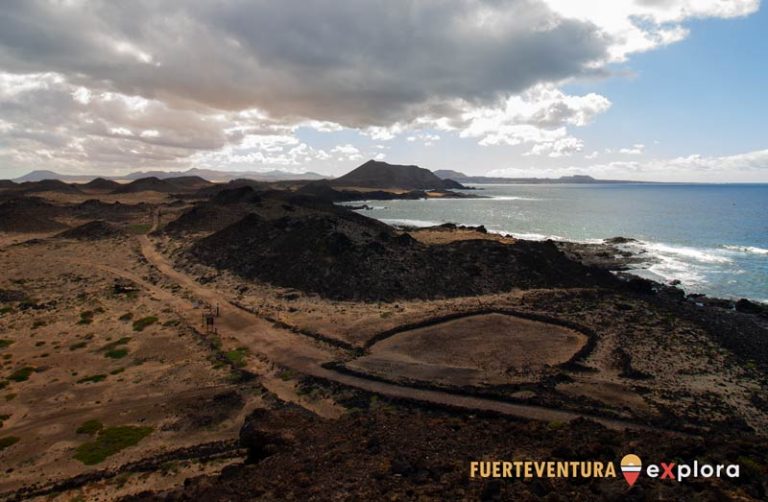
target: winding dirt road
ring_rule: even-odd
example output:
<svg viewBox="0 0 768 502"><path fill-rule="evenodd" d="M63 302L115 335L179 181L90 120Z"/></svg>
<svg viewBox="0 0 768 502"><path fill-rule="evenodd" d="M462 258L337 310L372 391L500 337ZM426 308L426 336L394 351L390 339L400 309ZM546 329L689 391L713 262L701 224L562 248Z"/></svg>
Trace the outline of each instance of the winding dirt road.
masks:
<svg viewBox="0 0 768 502"><path fill-rule="evenodd" d="M324 349L315 341L286 329L276 328L273 323L235 306L222 294L202 285L186 274L175 269L168 259L157 250L147 236L143 235L139 237L142 253L146 259L171 281L181 286L198 298L212 305L219 305L220 317L216 319L216 327L223 342L228 345L247 347L254 352L262 353L274 363L300 373L392 398L417 401L481 412L493 412L525 419L558 422L568 422L577 418L587 418L610 428L619 430L632 429L657 430L642 424L570 411L530 405L512 403L442 391L414 388L342 373L321 366L335 359L333 351ZM180 313L194 312L199 315L188 302L157 287L153 287L154 292L161 295L181 309ZM191 322L198 322L193 318Z"/></svg>

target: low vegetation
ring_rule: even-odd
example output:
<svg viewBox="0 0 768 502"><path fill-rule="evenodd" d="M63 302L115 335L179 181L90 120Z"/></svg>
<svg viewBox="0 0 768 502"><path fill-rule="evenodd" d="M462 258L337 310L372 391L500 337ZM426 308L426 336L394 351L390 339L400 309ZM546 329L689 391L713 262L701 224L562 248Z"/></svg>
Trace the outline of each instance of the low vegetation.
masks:
<svg viewBox="0 0 768 502"><path fill-rule="evenodd" d="M245 366L245 359L248 353L247 348L241 347L234 350L227 352L225 355L232 364L237 367L241 367Z"/></svg>
<svg viewBox="0 0 768 502"><path fill-rule="evenodd" d="M158 318L154 316L148 316L137 320L133 322L133 330L137 332L141 332L146 328L158 322Z"/></svg>
<svg viewBox="0 0 768 502"><path fill-rule="evenodd" d="M97 420L93 419L85 422L75 430L79 434L95 434L103 429L103 424Z"/></svg>
<svg viewBox="0 0 768 502"><path fill-rule="evenodd" d="M107 376L103 374L96 374L98 375L93 375L85 377L77 381L77 383L97 383L103 381L107 378Z"/></svg>
<svg viewBox="0 0 768 502"><path fill-rule="evenodd" d="M34 373L35 368L31 367L23 367L13 372L7 379L17 382L22 382L28 380L32 373Z"/></svg>
<svg viewBox="0 0 768 502"><path fill-rule="evenodd" d="M128 349L124 348L116 348L105 352L105 357L106 357L114 359L120 359L124 357L129 353Z"/></svg>
<svg viewBox="0 0 768 502"><path fill-rule="evenodd" d="M6 348L12 344L15 342L13 340L5 339L0 339L0 349Z"/></svg>
<svg viewBox="0 0 768 502"><path fill-rule="evenodd" d="M109 457L129 447L137 444L144 438L153 432L152 427L121 426L119 427L112 427L100 430L97 437L94 441L83 444L77 448L74 458L86 465L94 465L100 463Z"/></svg>
<svg viewBox="0 0 768 502"><path fill-rule="evenodd" d="M20 440L18 437L12 436L8 436L0 438L0 451L1 451L13 445L19 441Z"/></svg>
<svg viewBox="0 0 768 502"><path fill-rule="evenodd" d="M94 312L92 311L85 311L80 314L80 319L77 324L83 325L87 325L92 323L93 322Z"/></svg>

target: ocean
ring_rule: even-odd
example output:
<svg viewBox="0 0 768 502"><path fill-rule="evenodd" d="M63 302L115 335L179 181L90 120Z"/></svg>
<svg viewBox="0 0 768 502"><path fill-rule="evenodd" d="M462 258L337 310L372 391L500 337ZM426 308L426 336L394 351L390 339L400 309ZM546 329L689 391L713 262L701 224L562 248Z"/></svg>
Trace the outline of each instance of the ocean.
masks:
<svg viewBox="0 0 768 502"><path fill-rule="evenodd" d="M466 192L489 197L485 199L449 199L365 201L372 209L358 212L394 225L428 226L447 222L471 225L484 225L488 230L534 240L547 239L592 242L619 236L633 238L640 242L628 246L633 251L648 256L649 260L633 273L664 282L679 280L686 292L726 298L746 298L768 303L768 184L621 184L504 185L474 185L479 189Z"/></svg>

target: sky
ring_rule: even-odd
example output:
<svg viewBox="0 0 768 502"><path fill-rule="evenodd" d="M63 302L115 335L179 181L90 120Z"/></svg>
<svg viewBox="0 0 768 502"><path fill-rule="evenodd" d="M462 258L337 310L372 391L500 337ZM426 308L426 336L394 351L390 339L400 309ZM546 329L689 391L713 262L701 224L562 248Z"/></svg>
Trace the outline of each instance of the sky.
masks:
<svg viewBox="0 0 768 502"><path fill-rule="evenodd" d="M768 85L768 14L758 0L324 0L218 0L136 0L129 2L86 0L8 0L0 10L0 178L13 178L41 168L69 174L119 175L139 170L185 170L193 167L234 171L289 171L341 175L369 159L458 171L471 175L546 177L579 174L615 179L710 182L768 182L768 99L764 96Z"/></svg>

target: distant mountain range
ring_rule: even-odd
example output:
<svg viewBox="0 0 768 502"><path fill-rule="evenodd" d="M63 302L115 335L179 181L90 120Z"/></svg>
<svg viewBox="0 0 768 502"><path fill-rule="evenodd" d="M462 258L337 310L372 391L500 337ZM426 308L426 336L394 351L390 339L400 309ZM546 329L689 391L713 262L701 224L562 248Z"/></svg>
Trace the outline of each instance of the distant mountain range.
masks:
<svg viewBox="0 0 768 502"><path fill-rule="evenodd" d="M261 181L321 180L329 177L313 172L308 172L299 174L276 170L263 172L249 171L223 171L193 168L185 171L140 171L121 176L83 175L72 175L62 174L47 170L36 170L14 180L17 183L47 180L58 180L70 183L86 183L96 179L101 179L117 181L131 181L144 178L150 178L165 179L196 176L214 182L225 182L234 179L249 179Z"/></svg>
<svg viewBox="0 0 768 502"><path fill-rule="evenodd" d="M491 184L512 184L516 183L539 184L564 184L568 183L573 184L610 183L642 183L637 181L617 180L607 180L597 179L587 175L582 175L564 176L557 178L518 178L475 176L469 176L463 173L453 170L437 170L433 173L440 178L453 180L460 183Z"/></svg>
<svg viewBox="0 0 768 502"><path fill-rule="evenodd" d="M69 175L47 170L36 170L14 180L0 180L0 188L24 188L23 184L46 182L39 187L27 186L30 191L39 191L44 188L60 191L64 188L53 183L58 182L85 184L84 189L119 190L121 186L128 186L138 180L147 180L124 190L133 191L145 186L154 186L156 191L169 192L191 183L202 189L206 182L229 182L233 180L249 180L261 182L328 180L329 185L340 187L352 187L378 189L389 189L428 190L433 189L452 190L466 188L463 184L508 184L512 183L557 184L627 183L632 181L596 179L587 175L564 176L557 178L519 178L472 176L453 170L437 170L433 172L414 165L399 165L371 160L342 176L334 178L313 172L299 174L276 170L264 172L248 171L222 171L194 168L183 171L138 171L123 176ZM175 183L162 183L173 179Z"/></svg>

